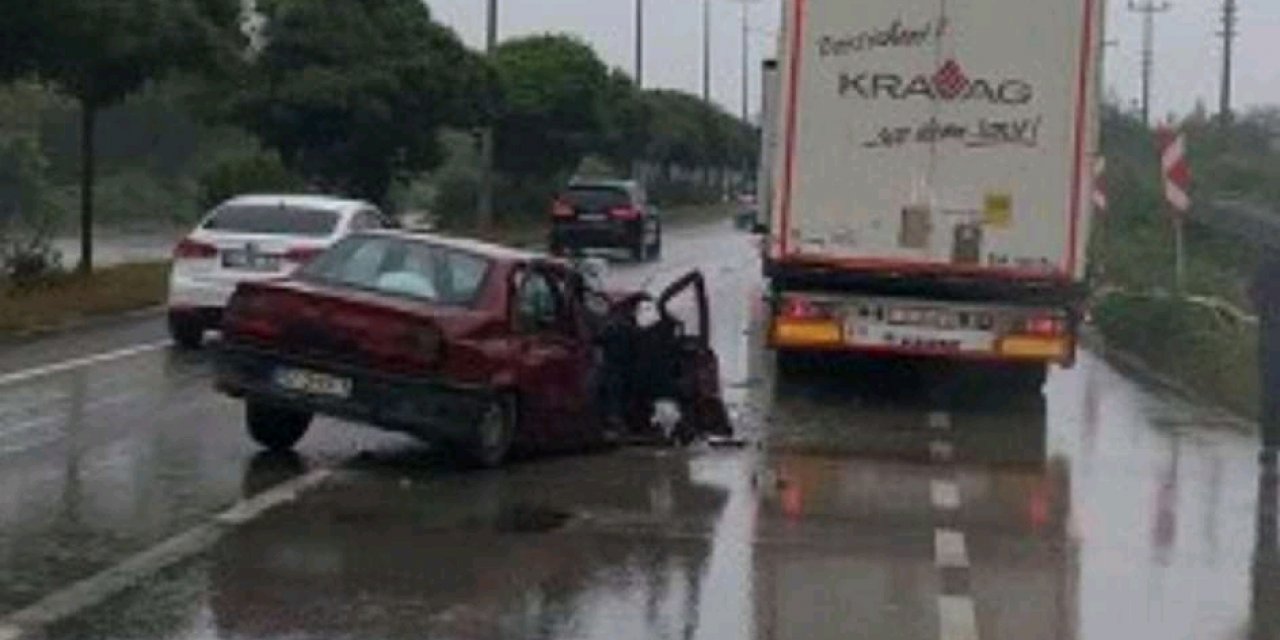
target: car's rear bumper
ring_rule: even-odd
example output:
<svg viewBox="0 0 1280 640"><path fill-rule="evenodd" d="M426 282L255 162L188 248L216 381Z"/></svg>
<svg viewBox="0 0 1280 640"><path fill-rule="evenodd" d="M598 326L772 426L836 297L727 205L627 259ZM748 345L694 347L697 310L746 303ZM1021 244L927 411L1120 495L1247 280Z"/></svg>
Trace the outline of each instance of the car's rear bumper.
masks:
<svg viewBox="0 0 1280 640"><path fill-rule="evenodd" d="M281 405L308 412L365 423L383 429L407 433L426 440L447 441L466 441L493 397L492 390L448 384L436 380L386 375L355 367L282 354L234 343L223 345L219 348L216 384L218 390L233 397ZM283 366L352 380L351 397L343 399L296 392L277 386L274 373Z"/></svg>
<svg viewBox="0 0 1280 640"><path fill-rule="evenodd" d="M600 222L557 222L552 225L551 240L553 245L572 247L613 248L632 248L642 233L642 222L622 222L605 220Z"/></svg>
<svg viewBox="0 0 1280 640"><path fill-rule="evenodd" d="M170 278L168 306L173 310L196 309L219 309L224 308L235 290L237 283L230 281L219 281L190 276L180 273L175 273Z"/></svg>

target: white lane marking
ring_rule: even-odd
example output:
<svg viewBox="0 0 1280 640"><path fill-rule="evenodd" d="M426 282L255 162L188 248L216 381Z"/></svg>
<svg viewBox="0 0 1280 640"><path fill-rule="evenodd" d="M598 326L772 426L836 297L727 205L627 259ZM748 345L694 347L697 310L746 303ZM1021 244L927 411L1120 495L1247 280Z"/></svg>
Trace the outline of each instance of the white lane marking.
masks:
<svg viewBox="0 0 1280 640"><path fill-rule="evenodd" d="M949 413L940 411L938 412L931 412L928 416L928 424L929 428L937 430L951 430L951 417Z"/></svg>
<svg viewBox="0 0 1280 640"><path fill-rule="evenodd" d="M967 596L958 596L940 595L938 601L940 632L940 640L978 640L978 635L975 608L973 599Z"/></svg>
<svg viewBox="0 0 1280 640"><path fill-rule="evenodd" d="M124 590L136 585L143 579L212 547L231 529L265 513L271 509L296 498L304 491L314 487L332 475L331 469L317 469L280 484L254 497L236 504L204 524L195 526L90 577L70 585L0 619L0 640L39 638L48 626L75 616L103 602Z"/></svg>
<svg viewBox="0 0 1280 640"><path fill-rule="evenodd" d="M931 480L931 501L934 508L946 511L953 511L958 509L961 503L959 488L955 482L946 480L935 480Z"/></svg>
<svg viewBox="0 0 1280 640"><path fill-rule="evenodd" d="M18 371L0 376L0 387L27 381L97 364L100 364L165 349L173 345L171 340L156 341L113 351Z"/></svg>
<svg viewBox="0 0 1280 640"><path fill-rule="evenodd" d="M954 446L949 442L941 440L935 440L930 443L929 448L931 461L939 463L950 463L954 458Z"/></svg>
<svg viewBox="0 0 1280 640"><path fill-rule="evenodd" d="M935 558L938 568L968 568L969 561L964 534L958 531L947 529L935 529Z"/></svg>

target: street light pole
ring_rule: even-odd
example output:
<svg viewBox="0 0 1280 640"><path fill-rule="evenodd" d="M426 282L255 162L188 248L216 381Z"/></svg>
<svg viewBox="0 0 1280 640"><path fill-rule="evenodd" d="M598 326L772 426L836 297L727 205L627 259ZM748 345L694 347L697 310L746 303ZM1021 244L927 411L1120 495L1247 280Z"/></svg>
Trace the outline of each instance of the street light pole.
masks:
<svg viewBox="0 0 1280 640"><path fill-rule="evenodd" d="M490 230L494 223L494 166L495 146L493 122L489 122L482 132L481 147L481 169L479 201L477 208L479 226L484 230ZM491 58L496 48L498 25L498 0L488 0L486 38L486 54Z"/></svg>
<svg viewBox="0 0 1280 640"><path fill-rule="evenodd" d="M635 69L634 76L636 84L638 88L643 88L644 35L644 0L635 0Z"/></svg>
<svg viewBox="0 0 1280 640"><path fill-rule="evenodd" d="M711 99L711 29L710 0L703 0L703 96L704 102L710 103Z"/></svg>
<svg viewBox="0 0 1280 640"><path fill-rule="evenodd" d="M741 84L741 116L744 123L748 123L749 117L749 32L750 28L749 19L749 3L744 0L742 4L742 21Z"/></svg>

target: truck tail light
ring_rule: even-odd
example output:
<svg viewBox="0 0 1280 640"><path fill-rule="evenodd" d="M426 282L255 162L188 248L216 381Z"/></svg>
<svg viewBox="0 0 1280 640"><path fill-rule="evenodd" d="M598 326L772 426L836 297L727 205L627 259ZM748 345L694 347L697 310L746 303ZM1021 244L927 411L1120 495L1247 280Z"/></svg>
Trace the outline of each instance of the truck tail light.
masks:
<svg viewBox="0 0 1280 640"><path fill-rule="evenodd" d="M178 260L212 259L218 256L218 248L211 244L197 241L188 238L184 238L176 246L173 252L173 259Z"/></svg>
<svg viewBox="0 0 1280 640"><path fill-rule="evenodd" d="M1030 335L1041 336L1057 336L1062 335L1065 331L1065 323L1060 317L1050 316L1033 316L1025 320L1023 328L1023 332Z"/></svg>
<svg viewBox="0 0 1280 640"><path fill-rule="evenodd" d="M782 299L781 310L781 318L789 320L807 321L824 320L832 320L831 311L824 305L802 296L788 296Z"/></svg>

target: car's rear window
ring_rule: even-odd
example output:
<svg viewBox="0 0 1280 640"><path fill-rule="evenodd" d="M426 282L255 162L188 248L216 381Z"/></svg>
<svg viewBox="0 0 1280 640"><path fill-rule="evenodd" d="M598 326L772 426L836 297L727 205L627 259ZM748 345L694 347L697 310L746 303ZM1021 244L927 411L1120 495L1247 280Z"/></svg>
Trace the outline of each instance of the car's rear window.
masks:
<svg viewBox="0 0 1280 640"><path fill-rule="evenodd" d="M577 210L594 211L606 210L617 207L623 207L632 204L630 196L626 190L614 187L574 187L565 191L562 198L565 202Z"/></svg>
<svg viewBox="0 0 1280 640"><path fill-rule="evenodd" d="M285 206L266 206L229 205L218 208L205 224L204 229L240 233L275 235L293 235L315 237L323 237L331 235L337 227L339 216L336 212L321 209Z"/></svg>
<svg viewBox="0 0 1280 640"><path fill-rule="evenodd" d="M471 253L441 246L420 240L381 236L357 236L347 237L300 271L298 278L423 300L442 305L470 306L478 296L490 268L490 260Z"/></svg>

